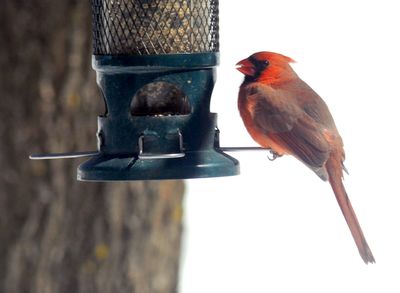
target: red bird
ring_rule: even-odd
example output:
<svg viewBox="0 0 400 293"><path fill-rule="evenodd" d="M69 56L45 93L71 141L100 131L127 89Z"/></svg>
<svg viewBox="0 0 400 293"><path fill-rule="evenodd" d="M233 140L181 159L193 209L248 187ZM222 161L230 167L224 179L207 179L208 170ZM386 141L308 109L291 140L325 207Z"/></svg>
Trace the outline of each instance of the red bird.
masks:
<svg viewBox="0 0 400 293"><path fill-rule="evenodd" d="M298 159L311 169L324 181L329 180L337 200L349 227L360 254L365 263L374 263L375 259L367 243L342 182L345 155L343 147L343 143L327 105L313 89L300 79L290 65L294 60L281 54L270 52L258 52L237 63L238 70L246 76L240 87L238 102L238 107L245 126L252 138L263 147L270 149L274 158L287 154L292 155Z"/></svg>

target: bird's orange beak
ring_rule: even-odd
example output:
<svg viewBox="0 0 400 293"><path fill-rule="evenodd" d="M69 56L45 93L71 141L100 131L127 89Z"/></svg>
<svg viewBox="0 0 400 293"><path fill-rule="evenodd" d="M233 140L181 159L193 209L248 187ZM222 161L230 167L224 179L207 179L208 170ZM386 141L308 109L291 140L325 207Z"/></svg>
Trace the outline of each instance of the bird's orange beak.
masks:
<svg viewBox="0 0 400 293"><path fill-rule="evenodd" d="M244 59L240 61L236 64L236 69L245 75L250 76L254 76L256 72L255 71L254 65L247 59Z"/></svg>

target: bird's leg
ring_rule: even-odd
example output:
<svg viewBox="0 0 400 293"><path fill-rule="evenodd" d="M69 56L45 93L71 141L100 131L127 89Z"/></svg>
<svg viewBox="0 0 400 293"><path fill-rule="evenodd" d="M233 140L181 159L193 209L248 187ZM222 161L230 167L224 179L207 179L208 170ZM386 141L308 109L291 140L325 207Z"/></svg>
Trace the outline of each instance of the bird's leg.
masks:
<svg viewBox="0 0 400 293"><path fill-rule="evenodd" d="M270 152L270 153L272 156L273 157L267 156L270 161L274 161L276 159L280 157L282 157L282 155L280 155L280 154L276 152L271 149Z"/></svg>

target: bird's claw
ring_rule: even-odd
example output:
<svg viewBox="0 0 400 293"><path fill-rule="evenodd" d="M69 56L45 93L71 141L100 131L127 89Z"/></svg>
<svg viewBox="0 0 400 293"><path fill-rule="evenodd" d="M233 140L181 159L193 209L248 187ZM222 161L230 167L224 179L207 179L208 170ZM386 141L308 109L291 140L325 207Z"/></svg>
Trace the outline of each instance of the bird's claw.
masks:
<svg viewBox="0 0 400 293"><path fill-rule="evenodd" d="M278 153L272 150L270 150L270 153L272 156L273 157L267 156L270 161L273 161L278 158L282 156L283 155L281 155Z"/></svg>

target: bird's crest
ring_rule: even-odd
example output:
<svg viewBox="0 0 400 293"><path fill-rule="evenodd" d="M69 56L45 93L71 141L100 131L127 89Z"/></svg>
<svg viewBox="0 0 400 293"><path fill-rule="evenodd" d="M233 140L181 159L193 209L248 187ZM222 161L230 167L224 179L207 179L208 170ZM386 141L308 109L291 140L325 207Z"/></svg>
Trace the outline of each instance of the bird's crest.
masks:
<svg viewBox="0 0 400 293"><path fill-rule="evenodd" d="M258 60L267 60L271 62L272 63L295 63L296 61L289 57L278 53L270 52L266 51L262 51L253 54L252 57Z"/></svg>

